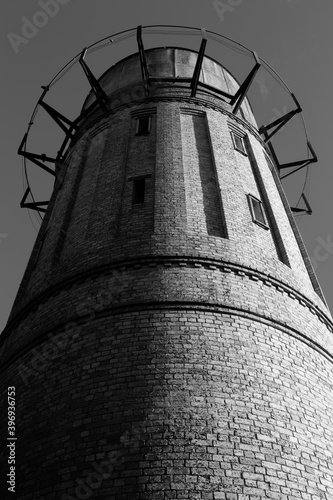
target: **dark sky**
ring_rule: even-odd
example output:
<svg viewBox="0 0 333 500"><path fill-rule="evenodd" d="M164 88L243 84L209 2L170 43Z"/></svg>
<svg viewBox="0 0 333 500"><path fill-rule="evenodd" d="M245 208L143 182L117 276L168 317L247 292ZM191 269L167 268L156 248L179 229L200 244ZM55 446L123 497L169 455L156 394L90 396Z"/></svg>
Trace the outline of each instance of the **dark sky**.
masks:
<svg viewBox="0 0 333 500"><path fill-rule="evenodd" d="M47 84L64 65L85 47L102 38L139 25L168 24L202 27L238 41L253 50L276 70L296 96L302 106L310 140L320 160L310 168L306 193L315 213L296 219L331 310L333 310L333 273L332 186L333 174L331 162L331 118L333 111L331 92L333 81L332 58L332 32L333 0L203 0L52 0L16 0L2 2L0 22L1 30L1 132L0 237L0 332L5 325L40 225L35 214L19 207L24 188L22 177L22 159L17 154L17 149L25 132L33 109L41 93L41 86ZM264 75L259 75L254 85L261 93L261 102L267 116L273 118L290 109L290 102L278 96L274 106L274 89ZM65 79L59 83L57 102L64 114L71 109L77 95L73 95L73 85ZM294 175L286 188L291 205L295 205L302 191L306 174L302 172ZM36 167L31 167L31 179L40 200L44 190L47 194L48 175ZM58 135L51 126L32 139L31 145L45 143L46 148L55 141L58 147ZM117 47L114 53L100 51L105 68L137 49L134 44L128 54ZM305 155L304 148L296 137L294 145L300 148L298 159ZM88 91L87 82L82 78L81 96ZM218 60L220 54L216 47L214 55ZM286 152L291 154L290 138ZM222 49L220 60L224 65Z"/></svg>

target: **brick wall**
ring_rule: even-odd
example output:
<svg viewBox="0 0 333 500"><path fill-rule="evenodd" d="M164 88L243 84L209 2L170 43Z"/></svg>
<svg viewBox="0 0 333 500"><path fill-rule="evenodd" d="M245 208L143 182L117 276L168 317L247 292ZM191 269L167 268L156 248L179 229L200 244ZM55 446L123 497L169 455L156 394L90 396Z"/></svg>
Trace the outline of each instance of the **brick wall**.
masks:
<svg viewBox="0 0 333 500"><path fill-rule="evenodd" d="M4 395L9 384L17 387L18 456L18 500L101 498L111 500L201 499L254 500L261 498L319 500L332 498L333 413L332 386L333 326L330 315L313 284L265 155L265 147L253 125L233 116L228 105L216 96L200 91L194 100L182 86L156 85L148 98L121 103L122 87L113 95L116 104L103 118L97 111L88 117L62 167L63 181L56 186L8 324L0 338L1 382ZM269 230L253 223L246 195L255 195L272 210ZM231 135L233 130L247 137L250 156L235 150ZM134 180L145 178L145 202L133 204ZM137 118L151 116L150 134L136 135ZM1 433L7 428L4 420L0 422Z"/></svg>
<svg viewBox="0 0 333 500"><path fill-rule="evenodd" d="M66 331L61 329L25 353L7 372L8 380L17 387L19 423L18 459L20 463L18 498L26 500L34 498L58 499L75 498L141 499L230 498L279 498L330 499L332 493L332 366L330 360L286 327L278 327L273 322L232 310L217 311L208 306L182 306L151 307L108 315L100 309L92 322L91 313ZM102 464L105 475L96 476L97 466Z"/></svg>

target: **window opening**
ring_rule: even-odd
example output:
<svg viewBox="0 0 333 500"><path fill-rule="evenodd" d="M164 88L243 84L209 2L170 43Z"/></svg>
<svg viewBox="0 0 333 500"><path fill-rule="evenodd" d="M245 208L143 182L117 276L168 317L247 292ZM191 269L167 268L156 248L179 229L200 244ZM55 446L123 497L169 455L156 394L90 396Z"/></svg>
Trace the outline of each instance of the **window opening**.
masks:
<svg viewBox="0 0 333 500"><path fill-rule="evenodd" d="M145 195L145 178L141 179L137 179L133 181L133 197L132 201L133 205L136 204L140 204L144 203Z"/></svg>
<svg viewBox="0 0 333 500"><path fill-rule="evenodd" d="M244 141L244 139L240 136L234 133L232 133L233 142L234 144L234 148L238 151L247 156L247 153Z"/></svg>
<svg viewBox="0 0 333 500"><path fill-rule="evenodd" d="M270 229L269 228L266 217L264 211L264 209L262 201L249 194L248 197L251 213L253 221L266 229Z"/></svg>
<svg viewBox="0 0 333 500"><path fill-rule="evenodd" d="M136 135L141 135L148 134L150 131L151 117L149 116L142 116L144 117L139 117L137 118L137 122Z"/></svg>

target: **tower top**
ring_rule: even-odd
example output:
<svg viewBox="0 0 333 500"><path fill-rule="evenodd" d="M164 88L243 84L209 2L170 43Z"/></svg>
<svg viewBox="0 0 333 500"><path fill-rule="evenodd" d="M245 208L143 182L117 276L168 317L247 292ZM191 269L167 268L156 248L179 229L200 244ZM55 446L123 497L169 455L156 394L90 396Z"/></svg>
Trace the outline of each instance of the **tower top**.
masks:
<svg viewBox="0 0 333 500"><path fill-rule="evenodd" d="M131 95L137 102L149 99L152 89L156 83L187 88L189 97L197 100L199 92L214 95L229 106L229 110L259 132L262 140L282 179L317 161L316 155L309 141L301 108L295 96L284 82L270 66L253 51L241 44L217 33L201 28L164 25L150 25L129 29L104 38L86 48L65 65L43 89L42 94L35 107L18 152L24 159L25 178L27 182L21 206L34 210L39 217L46 211L47 201L35 201L41 196L30 183L29 170L32 162L55 178L65 158L67 150L76 138L75 134L87 120L103 113L114 112L117 108L128 104L126 93L122 93L115 99L109 98L113 92L137 82L136 96ZM30 139L33 126L35 138L45 130L45 120L51 118L65 135L61 144L48 143L48 139L41 141L51 152L35 151L35 147ZM66 115L49 105L49 93L53 95L53 102L62 103L65 83L69 86L70 105L66 101ZM292 208L295 213L311 213L311 209L303 193L306 209ZM85 75L91 88L88 98L81 78ZM288 127L290 120L299 117L297 131ZM106 50L111 50L113 64L110 69L110 59L104 56ZM170 34L176 46L169 46ZM54 187L49 184L49 195ZM83 70L79 73L77 66L81 66ZM275 143L276 135L280 139ZM166 40L166 45L161 44Z"/></svg>
<svg viewBox="0 0 333 500"><path fill-rule="evenodd" d="M145 60L146 66L149 71L149 78L150 86L157 84L166 84L173 88L187 89L190 85L192 97L196 96L198 89L203 90L206 94L214 95L228 101L239 92L241 94L241 85L223 65L209 56L204 56L198 68L198 52L180 47L168 47L157 47L145 50ZM137 92L145 94L142 75L142 68L139 51L121 60L109 69L98 79L98 83L110 100L112 106L112 94L128 87L132 88L137 84ZM258 128L249 102L244 90L244 98L239 104L238 114L250 124ZM93 88L84 103L82 113L95 103L97 99ZM194 84L192 77L196 70L199 74L196 91L193 91Z"/></svg>

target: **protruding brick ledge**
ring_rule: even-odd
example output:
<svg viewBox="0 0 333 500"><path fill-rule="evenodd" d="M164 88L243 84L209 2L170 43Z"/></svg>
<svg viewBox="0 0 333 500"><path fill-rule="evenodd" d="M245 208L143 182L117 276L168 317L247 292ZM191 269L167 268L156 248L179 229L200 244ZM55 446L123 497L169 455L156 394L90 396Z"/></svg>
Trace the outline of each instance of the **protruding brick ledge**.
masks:
<svg viewBox="0 0 333 500"><path fill-rule="evenodd" d="M123 271L134 268L158 266L173 267L199 267L218 270L223 273L233 273L236 275L246 277L254 281L261 281L263 285L270 287L274 287L278 292L287 294L291 299L296 301L303 307L305 307L323 323L329 331L333 333L333 323L324 313L305 296L285 283L271 276L253 269L240 265L214 259L186 256L148 256L132 259L119 261L106 265L91 269L80 274L77 274L51 287L36 297L21 310L7 325L0 338L0 344L5 341L11 329L24 319L32 310L42 303L46 303L50 298L56 296L61 290L70 288L75 284L82 283L93 276L96 277L101 274L108 274L114 270L119 269Z"/></svg>
<svg viewBox="0 0 333 500"><path fill-rule="evenodd" d="M235 307L212 303L177 301L168 301L164 302L154 302L144 303L145 307L144 312L151 311L188 311L207 312L232 317L245 319L271 327L290 336L307 345L333 364L333 355L315 341L309 338L298 330L280 323L276 320L270 319L261 314L251 311ZM80 334L81 328L86 322L91 320L91 311L88 314L79 318L76 316L67 321L63 324L58 325L47 332L47 338L43 333L18 350L6 360L1 367L0 372L4 371L9 365L31 350L48 342L52 338L66 331L66 325L71 325L68 334L76 337ZM111 316L127 314L142 311L143 302L106 307L102 310L97 310L93 312L93 319L97 320Z"/></svg>

